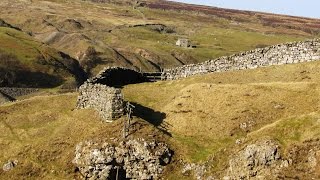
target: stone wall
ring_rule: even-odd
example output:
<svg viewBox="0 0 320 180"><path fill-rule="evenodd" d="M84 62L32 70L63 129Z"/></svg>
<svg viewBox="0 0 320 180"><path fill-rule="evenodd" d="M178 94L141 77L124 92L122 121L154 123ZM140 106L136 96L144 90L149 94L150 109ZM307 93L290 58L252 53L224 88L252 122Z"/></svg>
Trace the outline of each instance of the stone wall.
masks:
<svg viewBox="0 0 320 180"><path fill-rule="evenodd" d="M170 69L165 69L162 75L162 79L166 80L170 80L183 78L194 75L200 74L204 74L212 72L220 72L255 68L276 65L288 64L320 60L320 39L315 39L302 42L296 42L276 45L264 48L261 48L241 53L235 54L230 56L226 56L216 59L197 64L192 64Z"/></svg>
<svg viewBox="0 0 320 180"><path fill-rule="evenodd" d="M82 109L87 109L87 108L96 110L104 121L109 122L120 117L124 114L124 106L123 97L120 89L115 88L100 84L94 84L86 82L79 89L79 93L77 105L77 108Z"/></svg>
<svg viewBox="0 0 320 180"><path fill-rule="evenodd" d="M7 87L0 87L0 91L8 95L8 96L15 97L23 96L35 93L39 91L39 89L33 88L23 88Z"/></svg>

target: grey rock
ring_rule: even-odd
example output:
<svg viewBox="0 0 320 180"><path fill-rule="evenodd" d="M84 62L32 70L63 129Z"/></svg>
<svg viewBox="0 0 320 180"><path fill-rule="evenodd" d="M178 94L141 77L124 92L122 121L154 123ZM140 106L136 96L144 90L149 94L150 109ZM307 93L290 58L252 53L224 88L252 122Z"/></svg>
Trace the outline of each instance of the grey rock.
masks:
<svg viewBox="0 0 320 180"><path fill-rule="evenodd" d="M16 160L12 160L14 161L10 160L5 164L4 164L2 169L4 170L2 171L8 171L12 170L16 165L17 167L18 161Z"/></svg>
<svg viewBox="0 0 320 180"><path fill-rule="evenodd" d="M260 176L266 174L271 175L277 172L280 168L284 166L283 161L281 158L279 147L276 142L270 140L258 142L254 144L248 145L231 159L229 162L229 167L228 172L226 177L233 179L248 179L252 177Z"/></svg>
<svg viewBox="0 0 320 180"><path fill-rule="evenodd" d="M122 94L120 89L115 88L100 84L94 84L86 82L79 88L79 94L77 104L77 108L82 109L92 109L96 110L104 121L109 122L120 117L124 114L124 103Z"/></svg>
<svg viewBox="0 0 320 180"><path fill-rule="evenodd" d="M154 141L149 142L142 139L123 141L115 146L104 142L102 145L89 141L77 144L75 155L73 162L79 169L81 174L87 179L104 179L111 178L112 172L115 172L118 168L124 170L126 178L135 179L159 179L163 171L164 166L170 162L172 155L171 151L165 143L157 143Z"/></svg>

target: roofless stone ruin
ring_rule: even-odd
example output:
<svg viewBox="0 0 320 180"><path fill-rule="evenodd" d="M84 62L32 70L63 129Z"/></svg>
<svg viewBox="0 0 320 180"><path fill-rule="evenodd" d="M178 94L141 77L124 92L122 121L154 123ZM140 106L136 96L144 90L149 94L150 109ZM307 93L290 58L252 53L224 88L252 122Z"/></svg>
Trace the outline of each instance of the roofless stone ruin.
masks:
<svg viewBox="0 0 320 180"><path fill-rule="evenodd" d="M133 84L137 83L148 82L148 79L144 77L142 73L129 69L117 67L107 67L102 70L98 75L92 78L87 80L79 89L79 94L77 104L77 108L82 109L93 109L97 111L101 117L105 122L111 122L116 119L120 118L125 112L124 107L124 100L123 96L121 92L121 87L128 84Z"/></svg>

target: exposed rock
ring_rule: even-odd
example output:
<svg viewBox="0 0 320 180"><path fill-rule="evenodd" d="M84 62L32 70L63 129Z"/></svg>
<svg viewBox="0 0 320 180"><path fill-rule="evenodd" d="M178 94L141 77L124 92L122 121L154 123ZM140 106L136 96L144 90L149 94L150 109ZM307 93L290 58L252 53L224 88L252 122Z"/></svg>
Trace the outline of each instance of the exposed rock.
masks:
<svg viewBox="0 0 320 180"><path fill-rule="evenodd" d="M279 177L283 178L302 179L320 179L320 173L319 169L320 165L320 140L318 139L313 139L315 140L310 140L306 141L301 144L297 144L290 147L287 155L288 161L290 165L281 171ZM294 174L290 173L292 172L296 172Z"/></svg>
<svg viewBox="0 0 320 180"><path fill-rule="evenodd" d="M202 164L197 164L193 163L189 164L188 163L184 165L182 170L182 174L186 175L190 175L189 173L193 172L194 176L197 180L199 180L203 179L203 178L205 174L207 169L206 165Z"/></svg>
<svg viewBox="0 0 320 180"><path fill-rule="evenodd" d="M263 177L266 175L273 175L282 167L281 165L286 161L282 161L280 152L279 147L275 142L271 141L264 141L254 144L248 145L230 160L229 163L228 176L225 177L225 179L248 179L254 177Z"/></svg>
<svg viewBox="0 0 320 180"><path fill-rule="evenodd" d="M78 144L76 148L76 156L72 162L78 167L81 174L83 175L84 179L105 179L109 178L114 179L118 173L119 179L123 178L138 179L158 179L163 171L165 165L169 164L172 156L171 151L165 143L158 143L154 141L148 142L142 139L123 141L116 145L105 143L101 144L90 141Z"/></svg>
<svg viewBox="0 0 320 180"><path fill-rule="evenodd" d="M12 170L16 165L17 167L18 161L16 160L12 160L14 161L9 160L6 164L4 164L2 169L4 170L2 171L8 171Z"/></svg>

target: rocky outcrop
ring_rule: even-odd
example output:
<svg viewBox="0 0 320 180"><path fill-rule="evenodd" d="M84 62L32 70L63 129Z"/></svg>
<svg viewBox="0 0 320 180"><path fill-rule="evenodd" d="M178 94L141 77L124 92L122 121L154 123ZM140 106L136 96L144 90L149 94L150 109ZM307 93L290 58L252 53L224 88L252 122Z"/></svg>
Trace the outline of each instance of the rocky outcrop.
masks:
<svg viewBox="0 0 320 180"><path fill-rule="evenodd" d="M288 161L282 160L280 151L279 147L276 142L270 140L258 142L254 144L248 145L242 150L235 155L229 162L228 176L224 177L224 179L249 179L254 177L261 178L275 178L277 173L282 167L286 167L289 165Z"/></svg>
<svg viewBox="0 0 320 180"><path fill-rule="evenodd" d="M76 166L85 179L116 179L117 175L119 180L127 178L132 179L158 179L163 171L165 165L169 164L171 159L172 154L171 151L166 144L153 141L146 141L142 139L136 139L134 140L123 141L116 145L108 143L97 143L89 141L78 144L76 148L76 156L73 161Z"/></svg>
<svg viewBox="0 0 320 180"><path fill-rule="evenodd" d="M86 82L79 88L79 94L77 102L77 108L82 109L87 109L87 108L96 110L104 121L109 122L117 118L121 117L124 113L124 103L122 94L120 89L115 88L100 84L94 84Z"/></svg>
<svg viewBox="0 0 320 180"><path fill-rule="evenodd" d="M186 163L182 163L184 164L183 167L182 171L181 171L183 175L188 176L192 173L194 174L195 179L200 180L204 179L204 176L206 172L208 167L207 168L206 164L200 164L190 163L192 164ZM208 177L207 179L209 179Z"/></svg>
<svg viewBox="0 0 320 180"><path fill-rule="evenodd" d="M287 154L287 158L290 163L290 166L284 169L280 172L279 179L320 179L320 139L313 139L305 141L303 143L295 144L290 147Z"/></svg>
<svg viewBox="0 0 320 180"><path fill-rule="evenodd" d="M264 48L261 48L241 53L226 57L223 57L216 59L197 64L192 64L174 68L164 70L162 79L166 79L168 80L184 78L190 76L200 74L204 74L212 72L221 72L238 70L247 69L251 69L268 66L275 65L289 64L296 63L314 61L320 59L320 39L311 40L302 42L296 42L284 44L281 44Z"/></svg>

